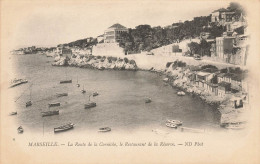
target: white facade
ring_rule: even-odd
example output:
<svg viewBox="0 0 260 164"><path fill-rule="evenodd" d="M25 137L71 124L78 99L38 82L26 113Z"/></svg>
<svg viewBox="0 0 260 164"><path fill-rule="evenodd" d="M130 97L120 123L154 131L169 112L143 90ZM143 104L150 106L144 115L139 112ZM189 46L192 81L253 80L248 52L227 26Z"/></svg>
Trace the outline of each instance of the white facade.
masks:
<svg viewBox="0 0 260 164"><path fill-rule="evenodd" d="M114 24L114 25L110 27L106 30L105 29L104 36L104 43L116 43L121 41L122 40L121 35L123 33L128 32L128 29L125 27L119 24Z"/></svg>

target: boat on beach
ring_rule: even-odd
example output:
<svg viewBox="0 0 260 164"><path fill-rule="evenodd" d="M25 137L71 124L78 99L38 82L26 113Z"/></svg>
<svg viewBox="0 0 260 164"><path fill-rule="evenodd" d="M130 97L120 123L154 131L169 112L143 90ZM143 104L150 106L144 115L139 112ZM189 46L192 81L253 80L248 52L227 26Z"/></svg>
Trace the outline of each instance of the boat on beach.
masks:
<svg viewBox="0 0 260 164"><path fill-rule="evenodd" d="M59 115L59 110L52 110L54 111L49 111L41 112L42 116L42 117L55 115Z"/></svg>
<svg viewBox="0 0 260 164"><path fill-rule="evenodd" d="M111 128L109 127L102 127L104 128L99 128L99 132L107 132L111 131Z"/></svg>
<svg viewBox="0 0 260 164"><path fill-rule="evenodd" d="M178 126L176 124L170 123L166 123L166 126L172 128L177 128Z"/></svg>
<svg viewBox="0 0 260 164"><path fill-rule="evenodd" d="M8 115L17 115L17 114L16 110L15 112L12 112Z"/></svg>
<svg viewBox="0 0 260 164"><path fill-rule="evenodd" d="M182 121L176 120L167 120L167 124L168 123L176 124L178 126L182 125Z"/></svg>
<svg viewBox="0 0 260 164"><path fill-rule="evenodd" d="M20 125L17 129L18 133L23 133L24 131L23 127L21 126Z"/></svg>
<svg viewBox="0 0 260 164"><path fill-rule="evenodd" d="M58 102L56 103L49 103L48 106L51 107L60 106L60 103Z"/></svg>
<svg viewBox="0 0 260 164"><path fill-rule="evenodd" d="M181 91L180 91L176 93L178 94L176 95L181 96L185 96L185 92Z"/></svg>
<svg viewBox="0 0 260 164"><path fill-rule="evenodd" d="M10 88L23 84L27 83L29 81L25 79L15 79L11 81L11 83Z"/></svg>
<svg viewBox="0 0 260 164"><path fill-rule="evenodd" d="M58 97L68 96L68 93L60 93L56 94L57 96Z"/></svg>
<svg viewBox="0 0 260 164"><path fill-rule="evenodd" d="M74 125L73 123L67 123L67 124L54 128L54 133L66 131L71 129L75 126Z"/></svg>

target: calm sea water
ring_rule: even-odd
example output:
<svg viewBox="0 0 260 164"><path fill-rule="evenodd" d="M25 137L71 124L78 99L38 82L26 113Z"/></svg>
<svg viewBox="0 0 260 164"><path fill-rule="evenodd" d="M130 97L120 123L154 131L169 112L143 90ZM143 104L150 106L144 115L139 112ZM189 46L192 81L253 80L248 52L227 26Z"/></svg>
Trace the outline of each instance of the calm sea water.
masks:
<svg viewBox="0 0 260 164"><path fill-rule="evenodd" d="M75 128L67 133L81 132L88 130L97 130L101 127L107 126L111 127L114 131L137 131L140 129L145 129L149 130L154 129L173 130L165 126L166 119L177 119L183 121L183 126L195 128L217 130L221 129L218 124L219 117L213 109L199 100L188 95L182 97L176 96L176 90L169 86L165 86L162 80L163 76L148 72L140 71L120 71L106 70L102 71L72 67L57 67L51 66L52 58L48 58L40 55L26 55L22 56L12 56L13 63L16 70L15 74L17 78L24 77L30 82L28 83L11 89L15 94L14 100L17 108L18 116L11 118L16 120L17 124L22 126L28 131L36 133L41 133L44 127L45 133L53 134L53 128L68 122L72 122L76 124ZM84 104L88 102L88 95L95 91L99 92L99 96L90 99L98 104L95 108L88 109L84 109ZM61 114L48 117L42 117L40 112L52 109L59 109ZM25 104L30 98L30 84L33 84L31 91L33 106L25 108ZM48 109L48 103L60 102L62 106ZM73 82L68 84L59 84L60 80L67 79L73 79ZM67 92L70 96L57 98L55 93L62 93ZM145 97L151 97L153 101L147 105L144 101ZM82 94L81 91L83 85L86 90L86 94ZM81 86L79 89L76 85L77 78Z"/></svg>

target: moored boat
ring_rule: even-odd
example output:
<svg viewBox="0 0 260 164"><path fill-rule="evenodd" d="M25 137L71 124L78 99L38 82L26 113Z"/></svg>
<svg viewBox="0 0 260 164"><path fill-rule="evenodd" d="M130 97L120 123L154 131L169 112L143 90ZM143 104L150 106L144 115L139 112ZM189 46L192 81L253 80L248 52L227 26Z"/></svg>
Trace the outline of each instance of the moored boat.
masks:
<svg viewBox="0 0 260 164"><path fill-rule="evenodd" d="M59 115L59 110L52 110L54 111L49 111L41 112L42 116L42 117L55 115Z"/></svg>
<svg viewBox="0 0 260 164"><path fill-rule="evenodd" d="M58 97L68 96L68 93L58 93L57 96Z"/></svg>
<svg viewBox="0 0 260 164"><path fill-rule="evenodd" d="M150 103L152 101L151 98L146 98L145 101L145 103Z"/></svg>
<svg viewBox="0 0 260 164"><path fill-rule="evenodd" d="M93 95L93 97L98 96L100 94L98 92L94 92Z"/></svg>
<svg viewBox="0 0 260 164"><path fill-rule="evenodd" d="M12 81L10 87L10 88L23 84L29 82L25 79L15 79L13 80Z"/></svg>
<svg viewBox="0 0 260 164"><path fill-rule="evenodd" d="M56 103L49 103L48 106L51 107L60 106L60 103L58 102Z"/></svg>
<svg viewBox="0 0 260 164"><path fill-rule="evenodd" d="M54 133L65 131L66 131L73 128L74 126L74 124L73 123L69 123L55 128L54 129Z"/></svg>
<svg viewBox="0 0 260 164"><path fill-rule="evenodd" d="M85 91L84 86L83 84L83 89L81 91L83 94L86 93L86 89Z"/></svg>
<svg viewBox="0 0 260 164"><path fill-rule="evenodd" d="M27 102L26 103L26 107L28 107L32 105L32 103L33 102L29 101Z"/></svg>
<svg viewBox="0 0 260 164"><path fill-rule="evenodd" d="M94 102L90 102L86 104L85 105L85 109L91 108L96 106L96 103Z"/></svg>
<svg viewBox="0 0 260 164"><path fill-rule="evenodd" d="M17 129L18 133L23 133L24 131L22 126L19 126Z"/></svg>
<svg viewBox="0 0 260 164"><path fill-rule="evenodd" d="M77 82L76 86L79 87L80 87L80 84L78 82L78 75L77 77Z"/></svg>
<svg viewBox="0 0 260 164"><path fill-rule="evenodd" d="M60 84L67 83L72 83L72 80L64 80L60 81Z"/></svg>
<svg viewBox="0 0 260 164"><path fill-rule="evenodd" d="M104 128L99 128L99 132L107 132L111 131L111 128L109 127L102 127Z"/></svg>

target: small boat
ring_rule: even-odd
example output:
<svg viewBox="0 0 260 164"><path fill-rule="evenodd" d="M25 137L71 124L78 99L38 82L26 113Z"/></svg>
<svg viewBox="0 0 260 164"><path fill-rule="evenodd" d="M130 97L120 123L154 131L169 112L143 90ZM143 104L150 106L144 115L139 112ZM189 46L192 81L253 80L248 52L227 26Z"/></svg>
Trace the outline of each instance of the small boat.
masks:
<svg viewBox="0 0 260 164"><path fill-rule="evenodd" d="M185 92L181 91L177 92L177 95L180 96L184 96L185 94Z"/></svg>
<svg viewBox="0 0 260 164"><path fill-rule="evenodd" d="M32 98L32 84L30 87L30 100L26 102L26 107L28 107L32 105L32 100L31 102Z"/></svg>
<svg viewBox="0 0 260 164"><path fill-rule="evenodd" d="M150 103L152 101L151 98L146 98L145 101L145 103Z"/></svg>
<svg viewBox="0 0 260 164"><path fill-rule="evenodd" d="M17 115L17 114L16 110L15 112L12 112L8 115Z"/></svg>
<svg viewBox="0 0 260 164"><path fill-rule="evenodd" d="M80 87L80 84L78 82L78 76L77 78L77 82L76 86L79 87Z"/></svg>
<svg viewBox="0 0 260 164"><path fill-rule="evenodd" d="M25 79L15 79L13 80L12 81L10 87L10 88L23 84L29 82Z"/></svg>
<svg viewBox="0 0 260 164"><path fill-rule="evenodd" d="M96 103L94 102L90 102L86 104L85 105L85 109L91 108L96 106Z"/></svg>
<svg viewBox="0 0 260 164"><path fill-rule="evenodd" d="M93 95L93 97L98 96L100 94L98 92L94 92Z"/></svg>
<svg viewBox="0 0 260 164"><path fill-rule="evenodd" d="M27 102L26 103L26 107L28 107L32 105L32 103L33 102L29 101Z"/></svg>
<svg viewBox="0 0 260 164"><path fill-rule="evenodd" d="M177 128L177 125L172 123L166 123L166 126L172 128Z"/></svg>
<svg viewBox="0 0 260 164"><path fill-rule="evenodd" d="M55 115L59 115L59 110L55 110L51 111L41 112L42 113L42 117Z"/></svg>
<svg viewBox="0 0 260 164"><path fill-rule="evenodd" d="M68 96L68 93L58 93L57 96L58 97Z"/></svg>
<svg viewBox="0 0 260 164"><path fill-rule="evenodd" d="M24 131L22 127L23 126L19 126L17 130L19 134L20 133L23 133Z"/></svg>
<svg viewBox="0 0 260 164"><path fill-rule="evenodd" d="M72 82L71 78L69 81L67 78L67 68L65 71L66 78L65 79L67 80L62 80L61 79L60 84L68 83L72 83Z"/></svg>
<svg viewBox="0 0 260 164"><path fill-rule="evenodd" d="M164 78L163 80L164 82L168 82L170 80L168 78Z"/></svg>
<svg viewBox="0 0 260 164"><path fill-rule="evenodd" d="M236 123L227 123L224 125L222 125L223 127L227 129L240 130L245 128L245 124L240 122Z"/></svg>
<svg viewBox="0 0 260 164"><path fill-rule="evenodd" d="M70 123L63 125L56 128L54 128L54 131L55 133L58 132L66 131L73 128L74 126L74 124L73 123Z"/></svg>
<svg viewBox="0 0 260 164"><path fill-rule="evenodd" d="M86 93L86 90L82 89L81 91L82 93Z"/></svg>
<svg viewBox="0 0 260 164"><path fill-rule="evenodd" d="M83 94L86 93L86 89L85 91L84 86L83 84L83 89L81 91Z"/></svg>
<svg viewBox="0 0 260 164"><path fill-rule="evenodd" d="M56 103L49 103L48 106L51 107L60 106L60 103L58 102Z"/></svg>
<svg viewBox="0 0 260 164"><path fill-rule="evenodd" d="M167 120L167 124L168 123L176 124L178 126L182 125L182 121L176 120Z"/></svg>
<svg viewBox="0 0 260 164"><path fill-rule="evenodd" d="M102 127L104 128L99 128L99 132L107 132L111 131L111 128L109 127Z"/></svg>
<svg viewBox="0 0 260 164"><path fill-rule="evenodd" d="M60 81L60 84L67 83L72 83L72 80L64 80Z"/></svg>

